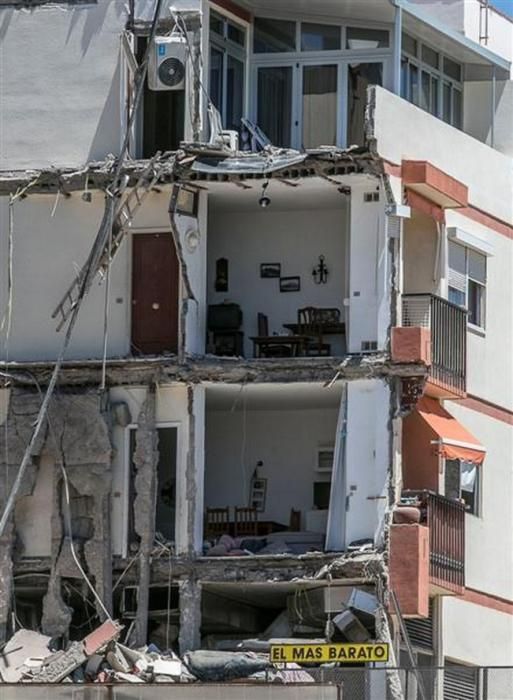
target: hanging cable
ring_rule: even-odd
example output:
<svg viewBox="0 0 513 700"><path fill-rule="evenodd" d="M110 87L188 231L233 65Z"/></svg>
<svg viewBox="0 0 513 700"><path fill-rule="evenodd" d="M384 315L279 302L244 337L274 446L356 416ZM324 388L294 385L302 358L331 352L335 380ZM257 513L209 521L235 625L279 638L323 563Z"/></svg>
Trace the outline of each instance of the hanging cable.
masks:
<svg viewBox="0 0 513 700"><path fill-rule="evenodd" d="M104 301L104 317L103 340L102 370L100 391L104 393L106 386L106 367L108 338L109 316L110 286L110 273L112 258L111 254L112 250L112 237L113 217L111 216L108 226L109 231L108 244L108 259L106 273L106 279Z"/></svg>

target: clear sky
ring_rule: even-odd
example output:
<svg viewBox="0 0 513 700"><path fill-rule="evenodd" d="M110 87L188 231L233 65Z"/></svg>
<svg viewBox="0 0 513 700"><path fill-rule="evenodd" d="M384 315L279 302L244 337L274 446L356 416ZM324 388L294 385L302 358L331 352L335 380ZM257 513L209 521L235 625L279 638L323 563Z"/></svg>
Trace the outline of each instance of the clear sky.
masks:
<svg viewBox="0 0 513 700"><path fill-rule="evenodd" d="M513 0L491 0L491 4L495 6L500 10L508 14L513 17Z"/></svg>

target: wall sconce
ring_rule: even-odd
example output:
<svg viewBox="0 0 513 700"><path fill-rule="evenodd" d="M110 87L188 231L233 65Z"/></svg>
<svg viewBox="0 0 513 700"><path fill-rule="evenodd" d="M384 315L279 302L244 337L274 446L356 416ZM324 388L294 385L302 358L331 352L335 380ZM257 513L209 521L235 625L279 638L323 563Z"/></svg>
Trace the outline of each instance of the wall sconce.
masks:
<svg viewBox="0 0 513 700"><path fill-rule="evenodd" d="M327 282L328 274L328 269L325 263L325 259L324 255L320 255L318 259L319 259L317 266L313 268L312 275L313 279L316 284L324 284Z"/></svg>
<svg viewBox="0 0 513 700"><path fill-rule="evenodd" d="M263 208L267 208L271 203L271 199L270 198L266 193L267 188L269 184L269 182L268 181L263 183L261 195L258 201L259 205Z"/></svg>

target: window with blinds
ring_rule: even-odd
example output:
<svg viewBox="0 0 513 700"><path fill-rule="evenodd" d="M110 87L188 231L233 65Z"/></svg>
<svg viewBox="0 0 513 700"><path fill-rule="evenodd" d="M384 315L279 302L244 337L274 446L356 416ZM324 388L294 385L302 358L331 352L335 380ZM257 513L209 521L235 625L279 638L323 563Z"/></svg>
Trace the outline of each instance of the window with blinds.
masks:
<svg viewBox="0 0 513 700"><path fill-rule="evenodd" d="M451 302L468 309L468 323L481 328L485 327L486 268L486 256L450 240L448 254L448 297Z"/></svg>

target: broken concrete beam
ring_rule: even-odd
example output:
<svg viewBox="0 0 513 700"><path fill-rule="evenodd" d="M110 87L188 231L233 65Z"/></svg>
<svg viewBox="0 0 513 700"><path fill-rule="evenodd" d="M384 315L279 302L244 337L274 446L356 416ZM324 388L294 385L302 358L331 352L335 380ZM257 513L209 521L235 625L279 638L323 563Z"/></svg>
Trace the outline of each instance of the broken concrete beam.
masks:
<svg viewBox="0 0 513 700"><path fill-rule="evenodd" d="M88 657L105 649L109 643L115 640L119 635L123 627L112 620L107 620L95 630L83 639L84 652Z"/></svg>
<svg viewBox="0 0 513 700"><path fill-rule="evenodd" d="M112 620L108 620L95 630L84 638L83 642L72 642L68 649L64 652L60 652L32 679L38 683L56 683L61 681L81 665L90 657L105 649L109 643L115 639L119 634L122 627Z"/></svg>
<svg viewBox="0 0 513 700"><path fill-rule="evenodd" d="M72 642L69 648L64 652L57 654L55 658L48 663L33 679L36 683L57 683L65 678L77 668L83 664L87 659L82 642Z"/></svg>

